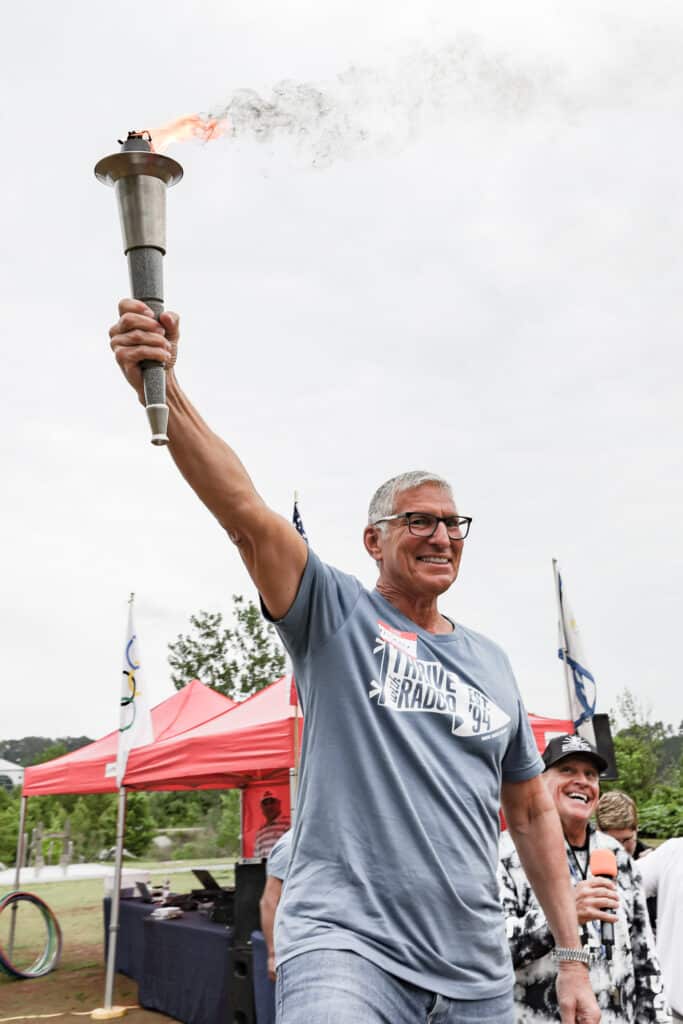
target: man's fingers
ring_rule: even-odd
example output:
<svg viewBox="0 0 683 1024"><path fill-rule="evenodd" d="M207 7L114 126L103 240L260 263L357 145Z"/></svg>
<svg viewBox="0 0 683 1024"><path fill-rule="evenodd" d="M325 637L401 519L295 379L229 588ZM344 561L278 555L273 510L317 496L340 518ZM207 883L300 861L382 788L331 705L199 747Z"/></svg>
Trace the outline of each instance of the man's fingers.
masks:
<svg viewBox="0 0 683 1024"><path fill-rule="evenodd" d="M111 342L111 347L119 364L123 370L136 366L144 360L150 360L165 364L171 363L172 355L167 346L146 345L138 343L133 347L123 339L117 336Z"/></svg>
<svg viewBox="0 0 683 1024"><path fill-rule="evenodd" d="M115 344L119 346L125 346L133 348L140 345L144 345L156 347L170 351L172 346L171 342L166 338L165 334L158 331L146 330L141 327L123 331L117 328L121 325L114 325L110 332L110 344L112 348Z"/></svg>
<svg viewBox="0 0 683 1024"><path fill-rule="evenodd" d="M171 360L171 355L168 350L157 346L151 346L138 345L133 349L112 341L111 348L120 364L124 362L131 365L136 365L141 362L146 360L150 360L162 363L166 363Z"/></svg>
<svg viewBox="0 0 683 1024"><path fill-rule="evenodd" d="M619 902L613 898L603 897L601 898L592 898L586 899L580 902L579 905L588 910L605 910L609 911L611 909L617 910L619 906Z"/></svg>
<svg viewBox="0 0 683 1024"><path fill-rule="evenodd" d="M118 303L119 319L109 330L110 346L125 377L141 396L142 376L139 364L147 360L157 362L169 369L175 364L177 354L179 331L179 316L175 313L166 310L157 321L152 309L141 300L126 298Z"/></svg>
<svg viewBox="0 0 683 1024"><path fill-rule="evenodd" d="M595 911L595 919L608 922L615 923L618 921L618 916L614 914L611 914L603 910Z"/></svg>
<svg viewBox="0 0 683 1024"><path fill-rule="evenodd" d="M177 342L179 335L179 315L171 311L166 311L161 314L160 319L161 324L165 330L167 339L172 342Z"/></svg>
<svg viewBox="0 0 683 1024"><path fill-rule="evenodd" d="M118 311L120 316L123 316L126 312L139 313L154 317L154 314L150 307L140 300L129 298L124 298L118 302Z"/></svg>
<svg viewBox="0 0 683 1024"><path fill-rule="evenodd" d="M133 331L146 331L155 334L165 335L165 328L152 316L146 315L139 313L127 312L121 316L119 320L110 328L109 333L111 338L114 334L120 334L129 333Z"/></svg>
<svg viewBox="0 0 683 1024"><path fill-rule="evenodd" d="M592 878L587 880L587 885L594 890L598 890L603 891L607 889L616 893L617 889L616 883L613 880L608 878L599 877L597 878Z"/></svg>
<svg viewBox="0 0 683 1024"><path fill-rule="evenodd" d="M603 904L607 906L619 906L619 899L617 894L613 891L609 890L603 891L594 891L586 896L587 901L588 901L595 905Z"/></svg>

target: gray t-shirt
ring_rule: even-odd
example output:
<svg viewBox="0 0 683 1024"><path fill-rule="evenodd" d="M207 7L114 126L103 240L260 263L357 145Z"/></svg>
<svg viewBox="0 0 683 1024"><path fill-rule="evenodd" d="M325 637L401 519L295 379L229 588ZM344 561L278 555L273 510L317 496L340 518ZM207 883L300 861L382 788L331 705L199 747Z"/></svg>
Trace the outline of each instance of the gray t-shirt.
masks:
<svg viewBox="0 0 683 1024"><path fill-rule="evenodd" d="M496 878L501 781L524 781L540 773L543 768L508 659L496 644L458 624L449 635L432 635L421 630L375 591L366 591L358 580L324 564L311 550L296 600L277 628L291 656L305 720L297 810L290 863L277 916L276 943L279 964L305 951L324 948L351 950L410 983L451 998L474 999L499 996L512 988L513 978Z"/></svg>
<svg viewBox="0 0 683 1024"><path fill-rule="evenodd" d="M278 839L268 855L266 866L266 876L273 877L281 881L285 878L289 861L291 847L292 831L290 828Z"/></svg>

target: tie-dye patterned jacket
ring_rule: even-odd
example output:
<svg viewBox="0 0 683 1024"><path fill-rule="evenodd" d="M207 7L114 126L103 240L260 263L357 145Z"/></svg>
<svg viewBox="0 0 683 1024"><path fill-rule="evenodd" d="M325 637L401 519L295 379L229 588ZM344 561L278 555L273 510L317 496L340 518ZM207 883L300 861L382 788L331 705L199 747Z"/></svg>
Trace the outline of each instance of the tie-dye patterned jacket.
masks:
<svg viewBox="0 0 683 1024"><path fill-rule="evenodd" d="M601 1024L663 1024L671 1019L664 1003L659 964L637 867L618 842L611 837L590 827L589 851L600 848L612 849L616 856L618 869L617 882L620 900L612 959L609 963L601 954L599 922L587 924L582 930L582 940L599 957L590 968L592 986L602 1013ZM498 878L506 923L506 931L515 971L515 996L518 1024L544 1024L560 1021L555 985L557 966L551 957L554 941L544 915L522 868L513 843L507 831L501 838ZM568 860L574 884L579 880L568 845Z"/></svg>

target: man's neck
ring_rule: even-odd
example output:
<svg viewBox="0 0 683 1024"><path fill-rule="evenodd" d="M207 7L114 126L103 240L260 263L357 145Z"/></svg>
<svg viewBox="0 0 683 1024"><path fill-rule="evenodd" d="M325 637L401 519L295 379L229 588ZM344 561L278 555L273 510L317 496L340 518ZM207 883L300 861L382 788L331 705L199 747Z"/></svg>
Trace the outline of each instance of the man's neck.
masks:
<svg viewBox="0 0 683 1024"><path fill-rule="evenodd" d="M573 829L565 829L565 837L570 845L575 848L583 848L586 844L588 836L588 829L584 824L576 827Z"/></svg>
<svg viewBox="0 0 683 1024"><path fill-rule="evenodd" d="M447 618L439 612L436 597L421 599L406 595L386 584L379 581L376 588L379 593L402 614L424 630L434 634L447 634L453 632L454 626L451 620Z"/></svg>

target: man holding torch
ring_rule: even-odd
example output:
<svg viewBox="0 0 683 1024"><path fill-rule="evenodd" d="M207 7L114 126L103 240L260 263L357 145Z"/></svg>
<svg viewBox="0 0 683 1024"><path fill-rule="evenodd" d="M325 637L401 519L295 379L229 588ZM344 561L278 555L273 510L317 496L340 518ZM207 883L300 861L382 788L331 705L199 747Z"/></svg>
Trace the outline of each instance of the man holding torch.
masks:
<svg viewBox="0 0 683 1024"><path fill-rule="evenodd" d="M128 299L119 304L119 321L110 329L111 345L124 375L143 401L140 362L153 359L166 364L170 449L177 467L235 544L260 594L264 613L275 623L291 657L305 718L298 806L290 863L276 922L278 1024L468 1024L513 1024L513 975L496 883L500 802L521 859L553 933L558 964L558 1000L564 1024L597 1024L600 1014L589 985L586 954L582 950L558 815L540 776L543 768L508 660L497 645L439 613L438 599L455 581L471 520L457 511L449 483L429 472L406 473L382 484L371 500L363 544L380 572L376 590L368 591L355 579L321 562L292 525L266 506L236 454L205 423L179 387L173 368L178 340L178 316L163 312L158 322L144 302Z"/></svg>

